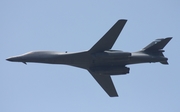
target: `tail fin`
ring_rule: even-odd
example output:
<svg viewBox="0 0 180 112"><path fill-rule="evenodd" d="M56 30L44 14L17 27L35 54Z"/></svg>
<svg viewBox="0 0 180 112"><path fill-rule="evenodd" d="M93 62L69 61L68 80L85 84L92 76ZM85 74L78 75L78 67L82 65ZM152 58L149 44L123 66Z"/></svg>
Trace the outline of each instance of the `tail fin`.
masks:
<svg viewBox="0 0 180 112"><path fill-rule="evenodd" d="M162 50L166 45L172 38L173 37L167 37L169 38L157 39L156 40L152 42L144 48L143 49L142 51L149 52L153 52L154 51L155 52L160 51L164 51Z"/></svg>
<svg viewBox="0 0 180 112"><path fill-rule="evenodd" d="M156 40L152 42L144 48L141 50L141 51L149 53L157 56L161 56L164 57L163 52L165 51L163 49L172 38L173 37L167 37L169 38L157 39ZM162 61L159 63L163 64L168 65L168 64L167 60L163 60L165 61Z"/></svg>

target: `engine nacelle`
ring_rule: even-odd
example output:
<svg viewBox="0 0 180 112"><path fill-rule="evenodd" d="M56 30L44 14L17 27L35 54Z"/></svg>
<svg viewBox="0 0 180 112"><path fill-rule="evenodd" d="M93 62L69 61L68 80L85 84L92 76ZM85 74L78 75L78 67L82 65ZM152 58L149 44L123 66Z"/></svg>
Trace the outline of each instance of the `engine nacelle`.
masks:
<svg viewBox="0 0 180 112"><path fill-rule="evenodd" d="M129 73L130 68L126 67L121 67L117 66L119 67L115 66L117 67L96 67L92 68L92 71L98 74L103 75L120 75Z"/></svg>

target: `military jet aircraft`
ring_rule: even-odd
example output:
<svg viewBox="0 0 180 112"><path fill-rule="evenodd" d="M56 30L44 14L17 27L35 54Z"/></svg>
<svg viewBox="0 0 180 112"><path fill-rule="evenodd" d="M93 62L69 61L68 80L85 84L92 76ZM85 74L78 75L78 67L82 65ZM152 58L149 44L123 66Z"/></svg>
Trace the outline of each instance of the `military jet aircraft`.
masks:
<svg viewBox="0 0 180 112"><path fill-rule="evenodd" d="M69 53L65 52L65 53L50 51L37 51L29 52L25 54L8 58L6 60L14 62L22 62L26 64L28 62L42 63L55 64L63 64L82 68L88 70L90 73L94 78L110 97L117 97L118 95L111 78L111 75L121 75L129 73L129 68L125 65L141 63L146 63L159 62L166 65L169 63L167 62L168 58L164 57L163 53L164 51L163 49L166 45L172 38L172 37L157 39L151 43L141 50L136 52L126 52L119 50L111 50L112 47L127 21L127 20L122 19L117 21L114 25L92 48L86 51L71 53Z"/></svg>

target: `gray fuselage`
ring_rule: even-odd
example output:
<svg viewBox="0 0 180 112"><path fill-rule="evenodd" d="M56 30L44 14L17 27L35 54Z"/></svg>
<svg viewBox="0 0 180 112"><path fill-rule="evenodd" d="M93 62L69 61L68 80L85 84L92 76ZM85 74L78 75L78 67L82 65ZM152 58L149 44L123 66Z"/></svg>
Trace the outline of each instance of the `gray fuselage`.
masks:
<svg viewBox="0 0 180 112"><path fill-rule="evenodd" d="M144 63L159 62L167 60L168 59L162 56L155 56L141 52L134 52L132 53L115 50L111 50L102 52L99 53L91 54L87 51L82 52L70 53L65 53L49 51L39 51L31 52L18 56L11 57L6 60L17 62L22 62L24 63L29 62L44 63L53 64L64 64L73 66L87 69L93 66L99 67L104 66L102 67L109 66L122 66L130 64Z"/></svg>

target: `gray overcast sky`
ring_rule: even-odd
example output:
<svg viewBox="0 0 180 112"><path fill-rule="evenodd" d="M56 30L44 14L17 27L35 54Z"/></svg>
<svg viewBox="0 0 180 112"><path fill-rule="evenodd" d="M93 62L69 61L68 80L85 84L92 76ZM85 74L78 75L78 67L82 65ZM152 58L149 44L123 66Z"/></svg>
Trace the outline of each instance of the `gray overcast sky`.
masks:
<svg viewBox="0 0 180 112"><path fill-rule="evenodd" d="M77 0L73 1L49 0L1 0L0 3L0 52L1 50L0 61L1 66L0 75L0 112L58 112L62 111L67 112L71 111L76 112L90 112L94 111L105 112L170 112L176 112L180 111L180 91L179 58L180 54L179 50L180 46L180 2L177 0L153 0L149 1L143 0L138 0L134 1L130 0L123 1L117 0L107 1L101 0L95 1ZM131 65L130 75L113 76L113 80L118 93L120 97L114 98L110 98L102 89L87 71L73 67L61 65L54 65L30 63L27 66L21 63L11 63L4 60L8 57L36 50L50 50L63 52L65 51L74 52L83 50L87 50L93 46L109 29L118 19L129 19L113 48L128 51L134 51L139 50L157 38L174 37L165 48L165 54L169 59L170 65L166 66L158 63L152 64L145 64Z"/></svg>

